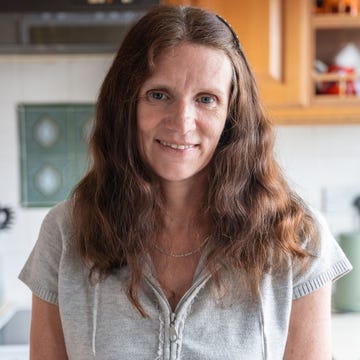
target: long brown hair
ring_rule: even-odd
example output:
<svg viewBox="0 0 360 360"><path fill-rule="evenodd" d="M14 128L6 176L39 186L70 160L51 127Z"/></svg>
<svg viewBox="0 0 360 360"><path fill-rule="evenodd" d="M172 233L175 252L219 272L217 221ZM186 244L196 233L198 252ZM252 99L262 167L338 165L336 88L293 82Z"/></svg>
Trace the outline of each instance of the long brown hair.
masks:
<svg viewBox="0 0 360 360"><path fill-rule="evenodd" d="M244 55L228 25L211 12L191 7L160 6L155 8L142 18L129 32L122 44L103 83L98 100L95 125L90 144L92 162L90 170L74 190L73 220L77 247L82 258L90 265L92 270L104 277L127 264L130 273L129 298L143 315L142 307L136 295L143 269L142 265L152 237L159 230L161 214L160 198L150 170L146 168L138 151L136 137L136 110L138 93L141 86L154 69L156 58L163 50L187 42L198 44L223 51L230 59L234 69L231 99L225 128L209 168L209 189L205 209L212 225L211 234L211 250L207 258L207 266L217 279L217 264L221 261L230 272L246 272L254 279L255 289L259 285L263 274L276 264L284 263L290 258L306 259L307 254L302 247L303 240L316 239L316 227L310 213L299 197L290 190L273 156L273 137L271 125L261 105L254 78Z"/></svg>

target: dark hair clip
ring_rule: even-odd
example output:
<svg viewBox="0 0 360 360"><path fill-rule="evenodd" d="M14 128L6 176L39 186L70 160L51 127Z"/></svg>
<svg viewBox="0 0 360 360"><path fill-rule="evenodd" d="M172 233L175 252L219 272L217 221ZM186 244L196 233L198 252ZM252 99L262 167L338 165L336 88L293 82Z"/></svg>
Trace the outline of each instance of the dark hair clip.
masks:
<svg viewBox="0 0 360 360"><path fill-rule="evenodd" d="M217 18L224 24L225 24L228 29L229 29L233 36L236 46L236 47L240 52L241 50L241 48L239 40L237 35L233 29L230 25L225 19L218 15L216 15Z"/></svg>

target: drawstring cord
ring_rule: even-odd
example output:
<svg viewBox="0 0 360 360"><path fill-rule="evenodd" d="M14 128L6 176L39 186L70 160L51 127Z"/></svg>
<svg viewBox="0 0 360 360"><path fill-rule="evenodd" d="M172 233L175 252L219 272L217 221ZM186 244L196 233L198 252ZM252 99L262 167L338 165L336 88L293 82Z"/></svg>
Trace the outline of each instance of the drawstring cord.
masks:
<svg viewBox="0 0 360 360"><path fill-rule="evenodd" d="M259 296L259 310L260 326L262 334L262 354L263 359L266 360L268 359L268 355L267 342L265 329L264 316L262 301L260 294Z"/></svg>
<svg viewBox="0 0 360 360"><path fill-rule="evenodd" d="M95 358L96 356L96 341L97 321L98 304L99 300L99 282L97 282L95 286L94 293L93 315L92 322L93 322L92 341L92 351Z"/></svg>

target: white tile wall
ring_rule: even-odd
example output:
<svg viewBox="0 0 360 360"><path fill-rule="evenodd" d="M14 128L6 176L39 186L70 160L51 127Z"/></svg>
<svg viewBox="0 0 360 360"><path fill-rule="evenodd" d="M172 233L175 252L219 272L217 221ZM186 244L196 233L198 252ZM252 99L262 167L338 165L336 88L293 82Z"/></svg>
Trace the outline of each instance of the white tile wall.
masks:
<svg viewBox="0 0 360 360"><path fill-rule="evenodd" d="M16 113L16 104L23 102L90 102L95 101L101 83L111 61L111 56L81 56L77 55L35 56L0 56L0 204L9 205L15 209L16 220L13 228L6 232L0 232L0 259L3 269L0 275L3 279L6 299L11 300L30 302L30 294L16 278L36 239L41 222L48 209L24 209L19 206L19 188L18 133ZM358 186L360 191L360 126L304 126L288 127L282 126L277 128L276 155L289 180L304 198L317 208L322 208L322 198L321 193L324 188ZM332 229L336 232L350 229L353 225L352 214L327 214Z"/></svg>
<svg viewBox="0 0 360 360"><path fill-rule="evenodd" d="M345 207L339 196L338 212L335 205L329 212L324 193L334 198L333 194L350 192L360 194L360 125L339 125L337 126L299 126L289 127L281 126L276 128L276 144L275 149L278 160L288 179L295 189L314 207L324 212L332 231L336 234L340 232L354 230L359 226L355 209L350 202Z"/></svg>
<svg viewBox="0 0 360 360"><path fill-rule="evenodd" d="M75 59L69 63L69 73L68 96L74 101L85 102L89 100L89 97L96 99L103 79L105 76L111 63L110 59L104 59L101 61L95 57L88 59L86 63L80 58Z"/></svg>
<svg viewBox="0 0 360 360"><path fill-rule="evenodd" d="M22 283L17 280L17 276L33 245L36 240L41 222L48 209L30 208L21 208L20 203L20 194L18 142L18 131L16 107L19 103L74 102L95 102L98 91L104 76L111 62L112 56L101 55L95 56L91 55L83 56L48 55L38 56L25 55L21 56L0 56L0 204L11 206L15 211L15 224L10 230L0 232L0 279L5 295L6 300L26 303L30 302L30 293Z"/></svg>

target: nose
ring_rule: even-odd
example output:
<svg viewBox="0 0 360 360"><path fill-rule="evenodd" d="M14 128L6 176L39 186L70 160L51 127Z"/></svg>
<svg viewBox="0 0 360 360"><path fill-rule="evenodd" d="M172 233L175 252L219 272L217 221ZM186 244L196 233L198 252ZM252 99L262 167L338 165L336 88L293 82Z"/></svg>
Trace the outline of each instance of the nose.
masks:
<svg viewBox="0 0 360 360"><path fill-rule="evenodd" d="M166 123L167 128L182 134L185 134L196 129L196 111L195 104L190 101L184 99L176 101L172 104L172 110L170 114Z"/></svg>

